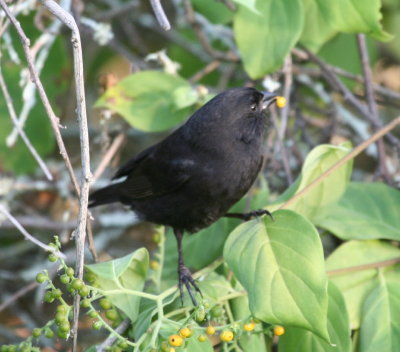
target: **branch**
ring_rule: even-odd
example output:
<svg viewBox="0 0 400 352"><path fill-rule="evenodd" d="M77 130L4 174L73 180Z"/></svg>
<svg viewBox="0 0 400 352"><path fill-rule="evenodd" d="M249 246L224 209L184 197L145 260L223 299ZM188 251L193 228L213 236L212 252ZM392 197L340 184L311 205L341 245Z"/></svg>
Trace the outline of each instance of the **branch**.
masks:
<svg viewBox="0 0 400 352"><path fill-rule="evenodd" d="M358 34L357 37L364 78L365 93L369 110L371 116L370 118L376 126L383 125L379 117L378 111L374 96L372 74L370 66L367 48L364 34ZM377 141L378 157L379 167L380 173L386 180L390 179L386 166L385 148L382 140L381 139Z"/></svg>
<svg viewBox="0 0 400 352"><path fill-rule="evenodd" d="M45 250L55 254L57 256L64 259L66 258L64 254L60 252L38 240L26 231L13 215L1 204L0 205L0 212L7 217L9 221L13 223L16 228L22 233L25 238Z"/></svg>
<svg viewBox="0 0 400 352"><path fill-rule="evenodd" d="M42 4L72 31L71 41L73 50L75 85L77 105L76 109L80 133L81 156L82 176L80 186L80 204L77 229L74 231L76 246L76 255L77 259L76 266L76 274L81 280L83 276L84 256L84 249L86 233L86 227L88 215L88 207L89 185L91 177L90 166L89 143L84 86L84 79L83 66L82 49L79 30L73 16L66 11L58 4L52 0L40 0ZM74 299L73 349L73 351L77 351L78 324L79 314L79 306L80 296L76 295Z"/></svg>
<svg viewBox="0 0 400 352"><path fill-rule="evenodd" d="M30 43L19 23L9 10L4 0L0 0L0 6L4 11L12 24L15 28L21 41L22 46L26 57L31 77L31 79L36 86L43 104L52 126L60 152L64 160L75 191L79 194L79 187L69 158L61 134L59 127L59 120L56 116L51 106L48 98L33 62L33 58L29 48Z"/></svg>
<svg viewBox="0 0 400 352"><path fill-rule="evenodd" d="M157 19L160 25L163 29L167 31L171 29L171 26L167 17L164 11L160 2L160 0L150 0L151 5Z"/></svg>
<svg viewBox="0 0 400 352"><path fill-rule="evenodd" d="M400 115L388 124L365 141L352 150L352 151L341 159L304 188L299 192L297 193L279 208L280 209L287 208L309 191L320 183L328 176L334 171L339 168L350 160L354 158L358 155L370 145L382 137L398 125L400 125Z"/></svg>
<svg viewBox="0 0 400 352"><path fill-rule="evenodd" d="M0 84L6 103L11 119L15 128L32 155L37 162L41 169L42 169L48 180L53 180L53 176L40 156L26 135L23 129L20 128L17 117L13 102L4 79L2 72L1 65L0 68Z"/></svg>
<svg viewBox="0 0 400 352"><path fill-rule="evenodd" d="M396 264L400 262L400 258L392 258L394 259L390 259L378 262L365 264L354 266L336 269L330 270L327 271L328 276L332 276L345 274L354 272L383 267L391 266Z"/></svg>

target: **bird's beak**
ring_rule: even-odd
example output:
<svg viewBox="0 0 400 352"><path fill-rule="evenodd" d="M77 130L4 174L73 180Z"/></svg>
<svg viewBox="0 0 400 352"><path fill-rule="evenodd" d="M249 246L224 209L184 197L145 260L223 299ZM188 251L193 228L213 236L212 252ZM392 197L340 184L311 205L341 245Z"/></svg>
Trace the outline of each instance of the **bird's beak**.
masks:
<svg viewBox="0 0 400 352"><path fill-rule="evenodd" d="M261 92L263 93L262 104L262 110L264 110L268 108L273 102L275 102L278 96L277 94L269 92Z"/></svg>

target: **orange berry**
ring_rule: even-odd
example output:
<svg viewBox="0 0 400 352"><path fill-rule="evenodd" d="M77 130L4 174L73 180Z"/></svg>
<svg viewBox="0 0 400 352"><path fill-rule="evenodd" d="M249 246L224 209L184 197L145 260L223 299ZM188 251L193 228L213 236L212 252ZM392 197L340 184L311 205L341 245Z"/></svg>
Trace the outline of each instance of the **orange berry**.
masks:
<svg viewBox="0 0 400 352"><path fill-rule="evenodd" d="M192 331L189 327L185 327L181 329L180 328L179 335L183 338L187 338L191 336L192 335Z"/></svg>
<svg viewBox="0 0 400 352"><path fill-rule="evenodd" d="M183 342L183 338L181 336L174 334L176 335L171 335L169 338L169 343L171 346L178 347L182 346Z"/></svg>
<svg viewBox="0 0 400 352"><path fill-rule="evenodd" d="M274 335L279 336L283 335L285 332L285 330L283 326L277 325L276 327L275 325L274 331Z"/></svg>
<svg viewBox="0 0 400 352"><path fill-rule="evenodd" d="M281 96L278 96L276 99L276 104L278 108L282 108L285 107L287 102L285 97Z"/></svg>
<svg viewBox="0 0 400 352"><path fill-rule="evenodd" d="M215 328L213 326L209 325L206 329L206 331L205 331L207 335L213 335L215 332Z"/></svg>
<svg viewBox="0 0 400 352"><path fill-rule="evenodd" d="M249 332L253 330L254 330L254 329L256 325L252 320L251 322L250 322L246 324L245 323L243 327L245 331Z"/></svg>
<svg viewBox="0 0 400 352"><path fill-rule="evenodd" d="M234 335L232 331L228 330L223 330L225 331L222 331L220 335L220 339L224 342L229 342L233 340Z"/></svg>

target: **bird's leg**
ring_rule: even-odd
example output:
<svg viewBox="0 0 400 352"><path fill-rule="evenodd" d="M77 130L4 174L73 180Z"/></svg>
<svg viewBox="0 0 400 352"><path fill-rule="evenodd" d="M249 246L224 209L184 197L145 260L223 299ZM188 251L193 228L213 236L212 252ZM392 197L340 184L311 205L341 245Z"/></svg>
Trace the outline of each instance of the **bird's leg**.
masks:
<svg viewBox="0 0 400 352"><path fill-rule="evenodd" d="M237 218L247 221L254 217L258 217L264 215L268 215L273 221L274 219L272 215L268 210L264 209L259 209L246 213L228 213L224 215L224 217Z"/></svg>
<svg viewBox="0 0 400 352"><path fill-rule="evenodd" d="M174 229L174 233L177 240L178 252L178 277L179 281L178 285L180 292L180 299L183 306L183 284L186 288L194 305L197 306L197 302L192 291L192 287L198 292L202 295L200 290L192 276L190 271L184 264L182 246L182 242L183 232L180 230Z"/></svg>

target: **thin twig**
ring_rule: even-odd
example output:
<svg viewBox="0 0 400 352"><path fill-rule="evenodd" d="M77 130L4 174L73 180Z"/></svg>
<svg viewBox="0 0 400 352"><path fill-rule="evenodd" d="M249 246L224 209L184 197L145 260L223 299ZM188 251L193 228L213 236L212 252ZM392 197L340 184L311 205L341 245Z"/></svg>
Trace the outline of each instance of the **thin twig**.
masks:
<svg viewBox="0 0 400 352"><path fill-rule="evenodd" d="M93 178L93 182L95 182L102 174L109 164L116 153L122 145L125 140L126 134L124 133L120 133L114 140L110 147L97 167L94 173Z"/></svg>
<svg viewBox="0 0 400 352"><path fill-rule="evenodd" d="M2 311L9 306L15 301L19 298L23 296L27 293L31 291L36 288L40 284L35 281L34 281L23 287L17 291L11 296L5 300L0 305L0 312Z"/></svg>
<svg viewBox="0 0 400 352"><path fill-rule="evenodd" d="M171 29L171 26L169 21L166 15L160 2L160 0L150 0L151 5L157 19L161 27L166 31Z"/></svg>
<svg viewBox="0 0 400 352"><path fill-rule="evenodd" d="M364 34L358 34L357 39L363 71L364 79L365 94L367 99L368 108L373 122L376 127L383 124L382 123L379 117L378 110L375 100L373 88L373 81L372 74L369 61L368 53ZM387 180L391 179L390 178L386 166L386 162L385 149L382 138L377 141L378 157L378 161L380 174ZM377 128L375 127L375 131Z"/></svg>
<svg viewBox="0 0 400 352"><path fill-rule="evenodd" d="M103 343L96 348L96 352L102 352L107 350L107 346L108 347L112 346L117 339L118 337L114 335L110 335ZM115 330L118 334L123 334L127 329L129 327L130 321L128 318L125 318L121 323Z"/></svg>
<svg viewBox="0 0 400 352"><path fill-rule="evenodd" d="M82 176L80 186L80 203L77 228L74 232L76 247L76 276L82 279L84 264L84 249L86 233L86 226L88 218L88 207L89 185L91 178L90 166L89 143L85 97L83 64L82 49L79 29L72 15L65 10L58 4L52 0L41 0L42 4L72 31L72 35L71 39L73 51L75 86L77 104L76 109L80 133L81 158ZM77 351L78 324L79 314L79 306L80 296L76 295L74 299L73 345L73 352Z"/></svg>
<svg viewBox="0 0 400 352"><path fill-rule="evenodd" d="M193 84L201 79L206 75L207 75L212 72L216 69L221 65L221 61L217 60L214 60L208 64L202 69L193 75L189 80L189 82Z"/></svg>
<svg viewBox="0 0 400 352"><path fill-rule="evenodd" d="M318 177L299 192L297 193L279 208L280 209L287 208L324 180L328 176L337 169L349 161L354 158L364 150L370 145L400 124L400 115L384 127L369 138L365 141L360 144L349 153L336 163L333 165Z"/></svg>
<svg viewBox="0 0 400 352"><path fill-rule="evenodd" d="M355 96L341 81L330 69L330 67L322 60L311 52L306 49L304 49L307 54L309 59L315 63L320 67L323 74L326 77L327 81L341 93L346 101L351 104L354 108L377 128L381 128L383 126L375 123L377 122L371 116L371 114L365 105L360 102ZM396 137L391 134L387 134L386 137L392 144L398 145L399 141Z"/></svg>
<svg viewBox="0 0 400 352"><path fill-rule="evenodd" d="M328 276L334 276L344 274L371 269L390 266L394 265L400 262L400 258L392 258L394 259L390 259L378 262L365 264L354 266L349 267L330 270L327 271Z"/></svg>
<svg viewBox="0 0 400 352"><path fill-rule="evenodd" d="M19 127L17 116L12 99L10 95L6 84L3 76L1 66L0 67L0 83L1 89L3 93L10 116L14 126L18 132L28 149L46 176L49 181L53 180L53 177L50 171L30 141L26 134L24 130Z"/></svg>
<svg viewBox="0 0 400 352"><path fill-rule="evenodd" d="M55 254L57 256L61 258L65 259L65 255L59 251L55 250L54 248L49 246L38 240L26 231L25 229L9 211L1 204L0 205L0 212L7 217L9 221L13 223L16 228L20 231L25 238L45 250Z"/></svg>
<svg viewBox="0 0 400 352"><path fill-rule="evenodd" d="M20 24L11 13L4 0L0 0L0 6L4 11L12 24L15 28L21 41L21 42L27 61L32 81L36 85L41 99L51 123L56 139L60 151L65 163L74 188L77 194L79 194L79 186L76 178L67 152L63 141L59 127L59 120L56 116L52 108L48 98L33 62L33 58L29 48L30 42L22 29Z"/></svg>

